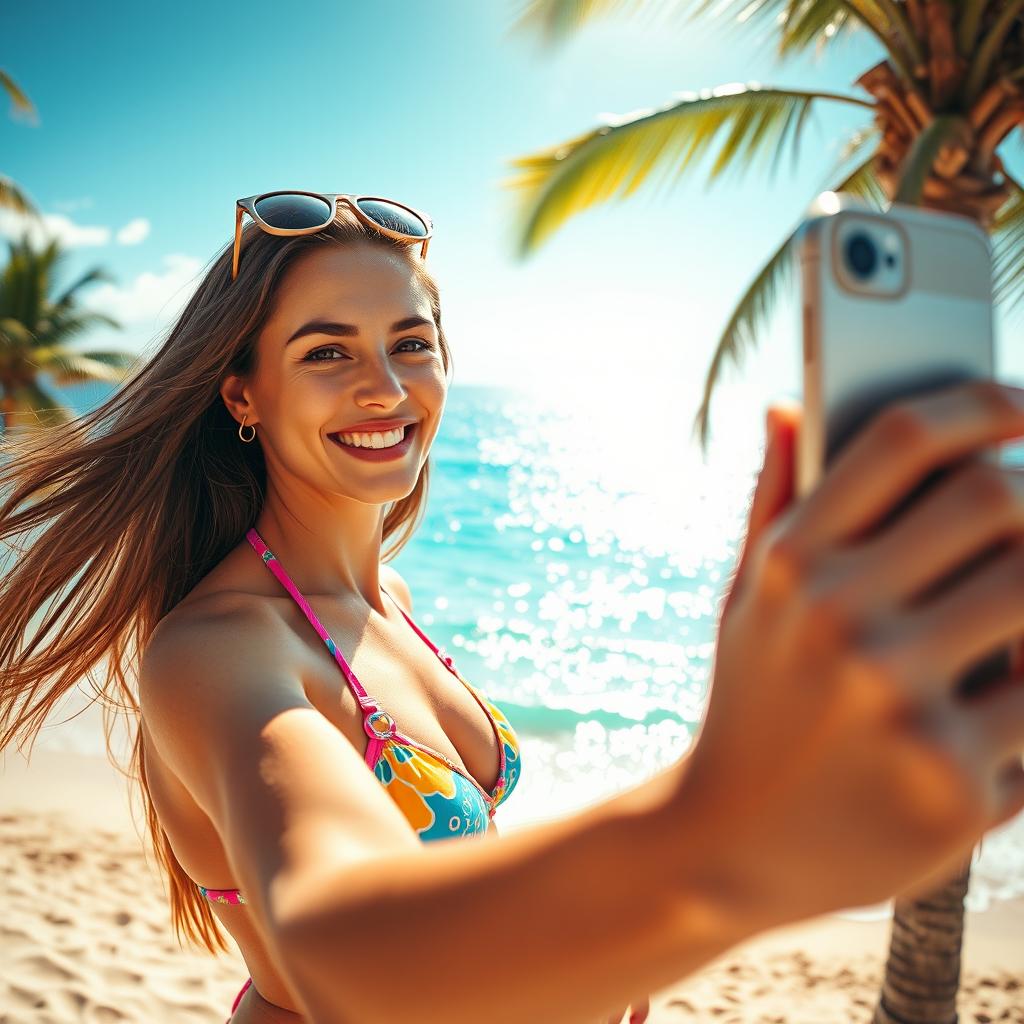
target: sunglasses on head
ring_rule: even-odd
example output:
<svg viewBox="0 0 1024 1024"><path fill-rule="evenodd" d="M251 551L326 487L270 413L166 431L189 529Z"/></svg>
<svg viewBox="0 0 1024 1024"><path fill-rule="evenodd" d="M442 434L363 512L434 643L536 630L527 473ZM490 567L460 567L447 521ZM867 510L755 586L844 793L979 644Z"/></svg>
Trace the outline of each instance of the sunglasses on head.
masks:
<svg viewBox="0 0 1024 1024"><path fill-rule="evenodd" d="M236 200L236 221L232 268L232 281L237 277L240 253L242 217L247 212L261 229L271 234L286 236L315 233L328 225L335 217L338 202L344 202L363 223L392 238L422 242L420 256L425 258L434 227L429 216L409 206L390 199L350 194L329 194L292 190L278 190Z"/></svg>

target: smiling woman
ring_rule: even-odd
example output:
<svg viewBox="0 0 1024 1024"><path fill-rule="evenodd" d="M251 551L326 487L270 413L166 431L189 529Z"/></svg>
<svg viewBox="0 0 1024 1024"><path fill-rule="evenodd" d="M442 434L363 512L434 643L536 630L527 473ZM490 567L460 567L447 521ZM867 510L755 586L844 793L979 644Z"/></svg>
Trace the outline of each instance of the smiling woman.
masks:
<svg viewBox="0 0 1024 1024"><path fill-rule="evenodd" d="M245 665L247 710L281 700L284 680L306 680L288 691L288 703L319 712L337 744L352 744L393 811L383 817L394 830L396 813L420 841L494 831L493 812L518 779L518 742L510 724L413 622L409 589L387 562L413 533L426 498L430 446L441 421L452 364L441 323L438 288L409 247L341 211L322 231L286 239L249 228L240 275L230 279L231 249L222 252L153 359L108 402L51 437L4 441L16 453L5 475L15 488L1 523L6 536L20 531L28 519L60 533L69 515L79 524L48 578L52 590L68 583L86 564L112 582L99 593L80 594L75 616L83 642L54 647L45 668L52 683L36 706L44 714L95 661L109 659L104 708L127 707L137 715L131 774L140 785L155 853L170 882L172 922L180 937L225 950L221 926L232 932L253 972L236 1001L237 1020L245 1021L249 1004L289 1015L300 1005L264 927L223 908L247 904L258 920L273 912L234 840L233 810L267 798L260 793L259 734L246 732L251 719L228 709L237 667ZM4 637L17 636L47 595L27 586L49 549L44 536L3 580ZM31 715L14 710L17 696L34 688L44 668L26 655L4 666L5 745L22 733L34 735ZM265 860L283 839L278 807L267 805L258 816L266 831L244 839L248 854ZM208 744L234 755L231 765L211 774ZM210 788L218 778L233 799L222 808ZM320 655L308 648L313 630L325 641ZM357 664L377 696L369 696L352 667ZM192 727L177 732L177 717L186 710ZM248 898L228 881L248 877ZM60 478L64 485L46 494L42 482ZM13 510L41 491L30 512ZM275 639L255 665L248 658ZM131 490L115 483L126 473ZM356 651L350 666L341 649Z"/></svg>

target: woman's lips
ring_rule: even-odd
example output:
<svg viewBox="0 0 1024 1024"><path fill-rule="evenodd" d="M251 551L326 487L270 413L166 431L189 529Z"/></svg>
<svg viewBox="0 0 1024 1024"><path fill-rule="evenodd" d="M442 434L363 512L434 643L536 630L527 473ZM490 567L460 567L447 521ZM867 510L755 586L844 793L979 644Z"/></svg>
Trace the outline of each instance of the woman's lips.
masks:
<svg viewBox="0 0 1024 1024"><path fill-rule="evenodd" d="M411 446L413 435L418 424L414 423L406 426L403 438L398 444L387 448L368 448L345 445L336 434L327 435L335 444L335 445L351 456L366 461L376 462L381 461L394 461L404 456Z"/></svg>

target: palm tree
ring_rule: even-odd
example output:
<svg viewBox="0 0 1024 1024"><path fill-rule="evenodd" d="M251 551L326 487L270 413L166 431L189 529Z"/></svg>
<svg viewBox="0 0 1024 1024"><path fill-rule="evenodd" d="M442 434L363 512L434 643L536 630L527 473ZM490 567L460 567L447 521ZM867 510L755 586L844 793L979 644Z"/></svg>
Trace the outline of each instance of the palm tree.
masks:
<svg viewBox="0 0 1024 1024"><path fill-rule="evenodd" d="M34 217L38 217L38 211L25 192L10 178L0 174L0 208L5 208ZM37 116L33 104L7 73L0 69L0 85L8 95L12 102L12 113L21 113L36 122Z"/></svg>
<svg viewBox="0 0 1024 1024"><path fill-rule="evenodd" d="M113 280L101 269L93 267L54 297L49 297L57 265L67 256L55 238L39 249L33 248L26 234L19 242L9 242L9 260L0 273L0 431L30 428L37 423L56 424L68 422L74 414L44 390L37 377L46 371L58 387L90 381L121 382L138 360L132 353L113 351L72 351L66 343L99 323L118 328L122 325L104 313L83 309L79 304L81 289L91 283Z"/></svg>
<svg viewBox="0 0 1024 1024"><path fill-rule="evenodd" d="M72 418L72 413L44 390L37 379L39 371L49 372L57 387L90 381L121 382L137 360L130 353L101 351L77 352L65 347L67 342L98 323L118 328L122 325L105 314L80 308L76 303L81 289L91 283L113 280L99 267L88 271L54 299L48 297L56 269L66 255L55 238L39 250L32 247L26 233L19 243L9 242L9 259L0 276L0 432L41 423L63 423ZM11 179L0 174L0 206L39 220L39 212L26 193ZM38 122L34 105L7 72L0 69L0 85L12 101L12 110Z"/></svg>
<svg viewBox="0 0 1024 1024"><path fill-rule="evenodd" d="M866 121L845 143L831 190L852 192L879 209L893 200L972 216L993 238L995 301L1016 304L1024 293L1024 189L1005 169L997 150L1024 122L1024 0L554 0L527 0L512 28L538 32L547 43L558 43L587 21L617 9L636 15L657 12L697 17L715 5L714 16L766 32L782 58L829 45L854 32L868 32L882 48L884 58L855 79L861 93L736 84L676 96L666 105L613 119L558 144L513 160L514 175L504 183L520 193L517 253L523 259L575 214L600 202L631 195L661 169L675 180L721 139L709 178L716 179L726 168L749 169L759 159L771 158L773 171L788 143L796 154L807 117L814 105L837 104L864 109ZM947 885L919 900L895 900L889 956L873 1024L956 1024L965 895L971 867L970 858ZM752 348L792 270L794 232L788 233L743 292L718 340L693 428L706 452L711 393L726 358L738 366L745 349Z"/></svg>

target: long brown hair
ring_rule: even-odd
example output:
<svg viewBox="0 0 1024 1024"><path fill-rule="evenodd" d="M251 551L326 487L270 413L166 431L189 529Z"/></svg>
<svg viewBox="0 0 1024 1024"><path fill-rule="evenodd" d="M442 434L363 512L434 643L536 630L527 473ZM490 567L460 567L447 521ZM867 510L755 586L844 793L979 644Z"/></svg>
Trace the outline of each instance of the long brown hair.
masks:
<svg viewBox="0 0 1024 1024"><path fill-rule="evenodd" d="M368 242L400 255L428 293L446 374L453 360L442 328L438 287L410 245L368 229L345 210L317 234L288 237L269 235L250 223L244 231L239 276L231 282L232 245L219 252L157 352L102 405L69 423L0 436L0 538L21 556L0 578L0 751L14 740L31 745L55 703L85 677L102 703L107 757L130 782L138 782L153 851L169 882L172 925L180 945L183 937L212 952L229 951L217 918L177 860L157 817L145 772L137 690L137 666L154 628L236 544L260 513L266 489L266 468L260 445L239 443L237 425L218 392L227 373L248 374L254 368L257 338L274 305L276 291L288 266L315 246ZM383 541L394 539L381 558L391 560L415 532L424 511L429 475L428 458L410 495L390 503L383 523ZM111 748L113 715L123 712L134 735L128 771L118 765ZM33 614L53 599L31 641L25 635ZM39 530L25 546L13 538ZM97 681L93 668L105 658Z"/></svg>

